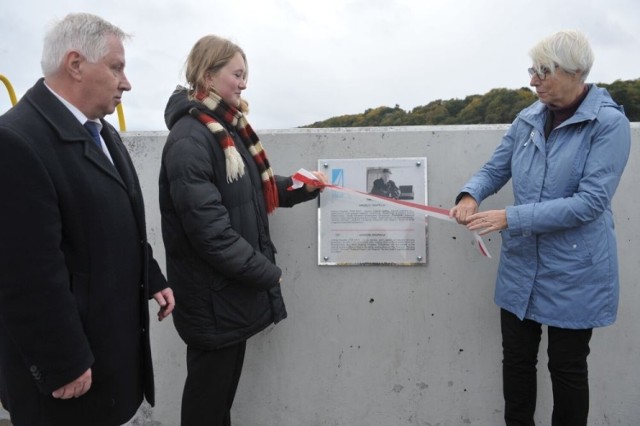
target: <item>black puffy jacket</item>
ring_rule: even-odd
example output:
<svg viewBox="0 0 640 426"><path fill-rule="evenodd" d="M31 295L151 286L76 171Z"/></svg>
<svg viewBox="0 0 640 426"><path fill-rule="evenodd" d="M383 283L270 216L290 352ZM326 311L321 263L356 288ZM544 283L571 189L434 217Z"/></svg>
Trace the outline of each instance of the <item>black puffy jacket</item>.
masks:
<svg viewBox="0 0 640 426"><path fill-rule="evenodd" d="M270 325L287 317L279 283L282 272L275 262L275 248L271 240L259 172L249 152L232 129L227 129L234 137L237 149L245 163L245 175L231 183L227 182L224 153L215 138L205 126L187 113L191 107L205 108L200 104L189 100L185 91L176 91L170 98L165 111L165 119L170 132L163 151L159 183L160 206L162 217L162 230L167 260L167 275L176 296L176 307L173 314L174 323L180 336L188 345L207 350L215 349L243 341ZM292 182L290 178L276 176L281 207L289 207L316 197L318 192L310 193L303 189L287 191Z"/></svg>

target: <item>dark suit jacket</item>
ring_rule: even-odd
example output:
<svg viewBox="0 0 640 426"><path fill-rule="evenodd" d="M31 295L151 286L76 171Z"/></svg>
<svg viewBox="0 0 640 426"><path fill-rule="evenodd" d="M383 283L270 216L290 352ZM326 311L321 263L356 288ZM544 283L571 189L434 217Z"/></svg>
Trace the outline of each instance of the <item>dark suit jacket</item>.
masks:
<svg viewBox="0 0 640 426"><path fill-rule="evenodd" d="M103 121L102 135L112 156L114 164L94 145L88 132L40 80L28 91L17 105L0 118L0 195L3 201L0 211L0 399L11 414L14 425L118 425L126 422L134 415L144 396L154 404L152 363L150 354L148 302L150 295L168 286L147 244L142 194L132 162L118 134L112 126ZM78 377L91 366L94 384L88 393L77 399L59 400L52 398L51 392Z"/></svg>

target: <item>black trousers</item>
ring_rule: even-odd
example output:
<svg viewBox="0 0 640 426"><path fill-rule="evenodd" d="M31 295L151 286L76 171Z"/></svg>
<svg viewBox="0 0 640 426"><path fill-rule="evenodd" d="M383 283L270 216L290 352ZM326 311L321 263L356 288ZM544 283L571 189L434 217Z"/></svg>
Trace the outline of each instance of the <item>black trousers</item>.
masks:
<svg viewBox="0 0 640 426"><path fill-rule="evenodd" d="M589 344L592 334L592 329L573 330L548 326L548 367L552 381L553 401L552 426L586 426L589 408L589 393L587 357L590 352ZM535 426L534 417L537 391L536 374L537 357L541 335L541 324L526 319L522 321L512 313L501 309L501 324L503 344L503 388L505 403L505 421L507 426Z"/></svg>
<svg viewBox="0 0 640 426"><path fill-rule="evenodd" d="M182 397L181 418L181 426L231 426L230 412L240 378L245 355L246 341L229 347L211 351L206 351L187 346L187 376Z"/></svg>

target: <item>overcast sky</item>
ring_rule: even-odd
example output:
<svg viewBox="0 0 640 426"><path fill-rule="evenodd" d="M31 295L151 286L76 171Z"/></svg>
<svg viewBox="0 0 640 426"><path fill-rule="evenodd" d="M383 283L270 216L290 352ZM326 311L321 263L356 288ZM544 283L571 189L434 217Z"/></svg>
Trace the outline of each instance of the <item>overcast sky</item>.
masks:
<svg viewBox="0 0 640 426"><path fill-rule="evenodd" d="M369 108L398 105L406 110L440 99L462 98L500 87L513 89L528 86L529 49L542 38L560 29L575 28L582 30L590 39L597 58L588 81L610 83L614 81L640 78L640 3L636 0L540 0L536 1L500 0L168 0L143 1L123 0L19 0L3 2L0 17L0 73L9 78L19 98L41 76L40 61L44 33L52 21L72 12L96 13L135 36L125 44L127 63L126 71L133 89L124 95L123 103L128 130L165 130L163 115L166 102L172 89L183 80L183 65L190 48L202 35L215 34L231 39L243 48L248 57L250 73L245 97L250 104L249 122L258 130L293 128L343 114L358 114ZM0 84L0 114L10 107L9 96ZM117 124L115 114L109 121Z"/></svg>

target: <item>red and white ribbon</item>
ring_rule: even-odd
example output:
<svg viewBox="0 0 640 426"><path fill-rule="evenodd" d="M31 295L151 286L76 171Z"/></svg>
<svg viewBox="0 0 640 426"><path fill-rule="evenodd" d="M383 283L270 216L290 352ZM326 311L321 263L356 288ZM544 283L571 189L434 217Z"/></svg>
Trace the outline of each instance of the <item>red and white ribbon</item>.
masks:
<svg viewBox="0 0 640 426"><path fill-rule="evenodd" d="M314 175L305 169L300 169L292 176L293 184L287 189L291 190L299 188L305 184L309 184L314 186L327 188L333 190L345 192L368 198L376 198L390 204L396 204L419 210L427 216L434 217L438 219L456 223L455 219L449 216L449 211L445 209L430 206L411 202L403 200L394 199L382 196L367 193L331 184L326 184L322 182ZM480 251L486 258L492 258L481 236L475 231L472 232L474 240L477 244Z"/></svg>

